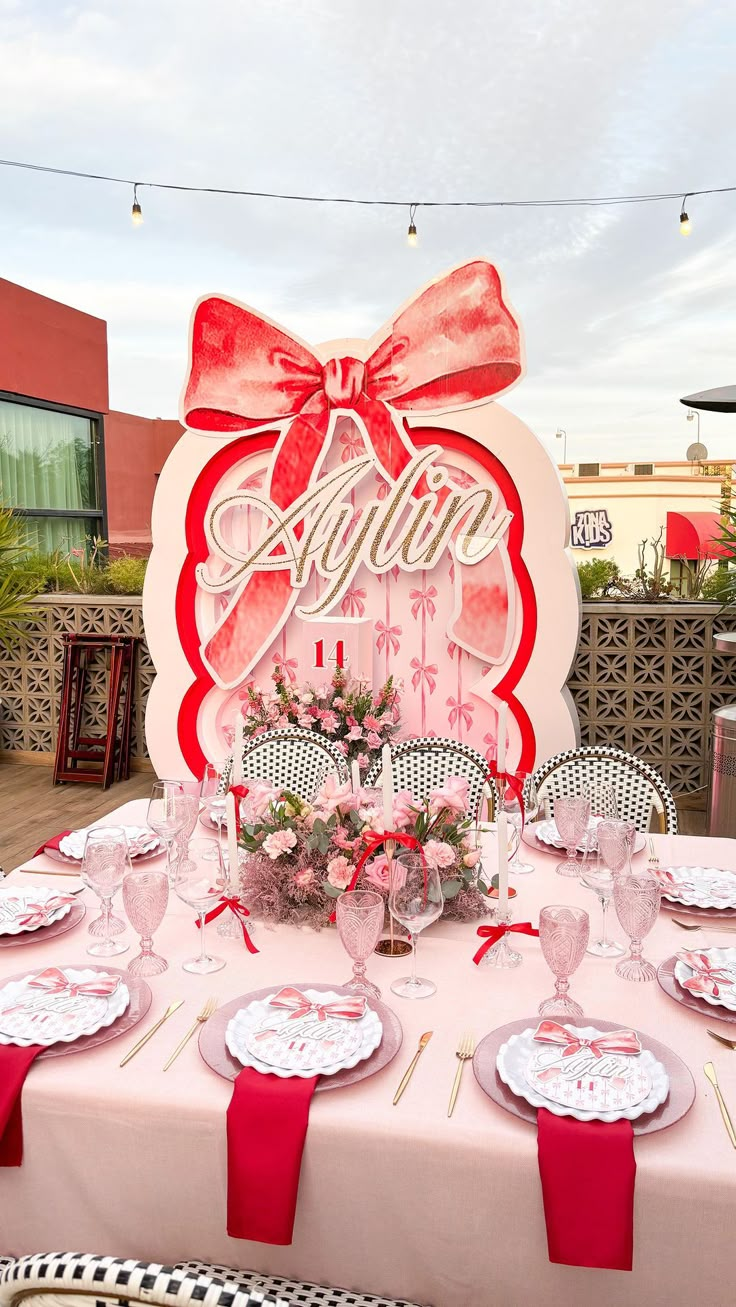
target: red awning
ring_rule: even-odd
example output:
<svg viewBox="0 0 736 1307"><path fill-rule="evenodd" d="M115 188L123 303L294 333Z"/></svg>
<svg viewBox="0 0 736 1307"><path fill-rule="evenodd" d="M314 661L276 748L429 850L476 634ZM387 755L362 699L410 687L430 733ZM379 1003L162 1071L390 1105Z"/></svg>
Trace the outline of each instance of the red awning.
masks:
<svg viewBox="0 0 736 1307"><path fill-rule="evenodd" d="M668 559L681 558L692 560L700 558L718 558L722 556L722 550L715 541L720 532L720 518L716 512L675 512L669 511L666 518L666 555Z"/></svg>

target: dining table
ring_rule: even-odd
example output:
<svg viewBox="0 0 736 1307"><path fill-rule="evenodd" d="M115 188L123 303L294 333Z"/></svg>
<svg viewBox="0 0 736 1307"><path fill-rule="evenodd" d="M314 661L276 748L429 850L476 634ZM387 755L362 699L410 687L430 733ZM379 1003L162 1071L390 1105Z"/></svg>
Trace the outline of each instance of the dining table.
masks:
<svg viewBox="0 0 736 1307"><path fill-rule="evenodd" d="M736 1053L708 1036L707 1027L736 1038L736 1025L702 1015L668 998L657 982L631 983L615 975L615 961L587 954L571 981L571 993L588 1016L634 1028L665 1044L688 1065L697 1087L692 1110L667 1129L635 1138L634 1270L623 1272L551 1264L548 1255L535 1127L490 1100L466 1064L453 1116L447 1117L459 1039L469 1031L477 1041L506 1023L525 1018L534 1025L539 1004L555 987L536 937L513 936L523 963L512 970L474 965L478 923L437 922L418 939L418 970L438 986L433 996L414 1002L393 995L390 984L407 970L407 959L373 955L367 972L401 1022L404 1040L395 1058L372 1077L312 1098L292 1244L284 1247L230 1238L226 1232L226 1113L233 1087L203 1061L194 1037L167 1071L163 1065L209 997L221 1005L264 986L346 983L351 964L333 927L318 931L257 923L253 937L257 953L207 927L208 946L226 960L225 969L206 977L182 971L182 960L199 949L194 914L173 892L153 947L169 961L168 970L150 980L153 1003L142 1025L95 1049L35 1063L22 1090L25 1153L21 1167L0 1169L0 1254L15 1256L50 1250L73 1250L167 1263L193 1259L360 1291L435 1307L493 1307L539 1300L549 1307L587 1307L594 1301L623 1307L699 1301L715 1307L733 1302L729 1250L736 1204L736 1156L702 1066L714 1062L725 1099L736 1120ZM511 877L514 921L537 923L544 904L567 903L588 909L593 933L600 926L600 905L579 879L557 876L555 855L523 846L534 873ZM62 936L0 951L0 981L22 969L84 965L95 896L84 888L87 919ZM736 839L655 834L652 846L662 866L706 864L736 871ZM664 907L644 945L645 956L657 964L684 947L729 945L734 939L709 921L691 935L680 929ZM8 884L74 886L75 869L41 854L10 873ZM180 998L184 1004L126 1066L119 1062L149 1025ZM96 824L145 824L146 802L139 799L117 808ZM393 1096L423 1033L433 1032L408 1087L395 1106ZM138 951L138 939L128 925L130 952L110 960L120 968ZM647 867L647 849L634 856L634 867ZM610 931L623 936L611 907Z"/></svg>

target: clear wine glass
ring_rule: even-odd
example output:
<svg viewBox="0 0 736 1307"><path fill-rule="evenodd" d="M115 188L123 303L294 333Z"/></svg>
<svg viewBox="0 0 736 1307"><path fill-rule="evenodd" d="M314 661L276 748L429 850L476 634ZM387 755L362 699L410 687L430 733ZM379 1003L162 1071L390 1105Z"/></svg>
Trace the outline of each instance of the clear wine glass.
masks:
<svg viewBox="0 0 736 1307"><path fill-rule="evenodd" d="M212 839L194 839L189 842L185 856L180 860L176 870L175 890L178 896L198 913L201 945L199 957L187 959L182 964L184 970L198 974L207 974L220 970L226 964L223 959L208 955L205 950L205 916L220 900L225 892L226 878L219 841Z"/></svg>
<svg viewBox="0 0 736 1307"><path fill-rule="evenodd" d="M580 1017L584 1015L582 1007L569 997L569 978L579 966L587 947L590 930L589 914L583 910L565 905L551 905L541 909L539 919L539 936L542 953L556 980L554 996L542 1002L538 1009L540 1015L558 1017Z"/></svg>
<svg viewBox="0 0 736 1307"><path fill-rule="evenodd" d="M418 935L442 914L444 903L438 869L428 866L420 853L412 851L393 856L391 862L388 904L391 915L410 932L412 947L412 972L410 977L403 977L392 983L391 990L399 996L412 999L428 997L436 992L436 985L428 980L416 976L416 952Z"/></svg>
<svg viewBox="0 0 736 1307"><path fill-rule="evenodd" d="M524 814L517 796L513 791L506 788L503 799L503 809L507 816L508 822L517 832L516 847L509 865L509 871L517 875L528 874L534 871L533 863L521 861L520 854L523 824L535 820L539 805L539 801L534 780L533 774L520 771L515 774L523 788Z"/></svg>
<svg viewBox="0 0 736 1307"><path fill-rule="evenodd" d="M147 817L148 824L164 842L166 850L166 863L170 886L174 881L174 863L172 859L172 850L177 836L183 829L189 818L184 793L179 782L160 779L153 784L149 801Z"/></svg>
<svg viewBox="0 0 736 1307"><path fill-rule="evenodd" d="M87 835L80 873L83 882L100 897L104 932L102 938L88 947L87 952L96 957L112 957L128 950L129 944L113 938L110 929L111 906L113 897L122 886L124 877L130 866L127 838L123 827L101 827L91 829Z"/></svg>
<svg viewBox="0 0 736 1307"><path fill-rule="evenodd" d="M648 872L622 873L613 877L613 894L615 909L620 923L630 940L630 956L621 959L616 966L616 974L629 981L649 981L656 977L656 968L642 957L642 942L654 926L659 912L661 892L659 884L655 877Z"/></svg>
<svg viewBox="0 0 736 1307"><path fill-rule="evenodd" d="M222 761L217 763L207 763L205 769L201 785L201 797L203 805L212 822L217 826L219 836L222 837L222 828L226 815L226 796L228 789L229 761Z"/></svg>
<svg viewBox="0 0 736 1307"><path fill-rule="evenodd" d="M583 872L581 879L582 883L596 894L601 906L602 913L601 936L588 945L587 952L595 956L604 957L620 956L626 951L621 944L608 938L607 929L607 913L613 894L613 876L599 850L595 867Z"/></svg>
<svg viewBox="0 0 736 1307"><path fill-rule="evenodd" d="M587 828L590 815L590 801L584 797L557 797L554 802L554 820L560 837L566 847L566 859L557 865L556 870L561 876L576 877L580 874L581 865L577 859L577 852Z"/></svg>
<svg viewBox="0 0 736 1307"><path fill-rule="evenodd" d="M339 938L348 955L353 961L353 976L346 984L344 988L380 999L381 990L366 977L366 961L373 952L383 930L385 910L385 902L382 896L372 891L355 890L343 892L336 902L336 919Z"/></svg>
<svg viewBox="0 0 736 1307"><path fill-rule="evenodd" d="M169 968L166 960L153 952L153 935L163 920L169 899L169 884L167 872L163 869L140 866L126 871L122 887L124 908L129 921L140 937L141 952L129 962L128 969L132 974L143 977L157 975Z"/></svg>

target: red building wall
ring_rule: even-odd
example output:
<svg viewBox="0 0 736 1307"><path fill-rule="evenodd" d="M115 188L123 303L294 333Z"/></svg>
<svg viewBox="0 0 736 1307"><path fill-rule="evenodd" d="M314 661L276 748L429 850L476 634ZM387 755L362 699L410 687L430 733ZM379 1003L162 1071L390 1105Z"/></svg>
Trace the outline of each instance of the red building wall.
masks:
<svg viewBox="0 0 736 1307"><path fill-rule="evenodd" d="M149 419L111 410L105 420L105 454L108 516L108 538L113 552L148 553L151 545L151 511L157 478L169 453L184 430L176 420Z"/></svg>

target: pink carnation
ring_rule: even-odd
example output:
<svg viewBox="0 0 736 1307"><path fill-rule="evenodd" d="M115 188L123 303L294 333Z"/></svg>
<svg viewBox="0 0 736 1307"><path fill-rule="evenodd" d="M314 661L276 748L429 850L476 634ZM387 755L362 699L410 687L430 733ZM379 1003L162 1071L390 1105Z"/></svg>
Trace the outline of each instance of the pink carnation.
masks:
<svg viewBox="0 0 736 1307"><path fill-rule="evenodd" d="M313 868L309 867L303 867L295 872L292 878L295 885L302 889L308 889L315 881L315 874Z"/></svg>
<svg viewBox="0 0 736 1307"><path fill-rule="evenodd" d="M352 874L352 870L349 862L347 858L343 856L339 856L332 859L327 865L327 879L332 886L339 889L345 889L350 882Z"/></svg>
<svg viewBox="0 0 736 1307"><path fill-rule="evenodd" d="M365 878L380 890L387 890L389 886L389 867L388 860L385 854L379 854L368 862L365 868Z"/></svg>
<svg viewBox="0 0 736 1307"><path fill-rule="evenodd" d="M275 831L266 836L263 842L263 849L272 860L276 860L278 857L294 848L297 842L296 836L293 830L289 829Z"/></svg>
<svg viewBox="0 0 736 1307"><path fill-rule="evenodd" d="M424 846L424 853L428 866L434 869L446 869L455 863L455 850L446 842L435 840L429 840Z"/></svg>
<svg viewBox="0 0 736 1307"><path fill-rule="evenodd" d="M380 731L381 727L381 721L375 716L371 714L366 714L363 721L363 725L366 730L375 731Z"/></svg>

